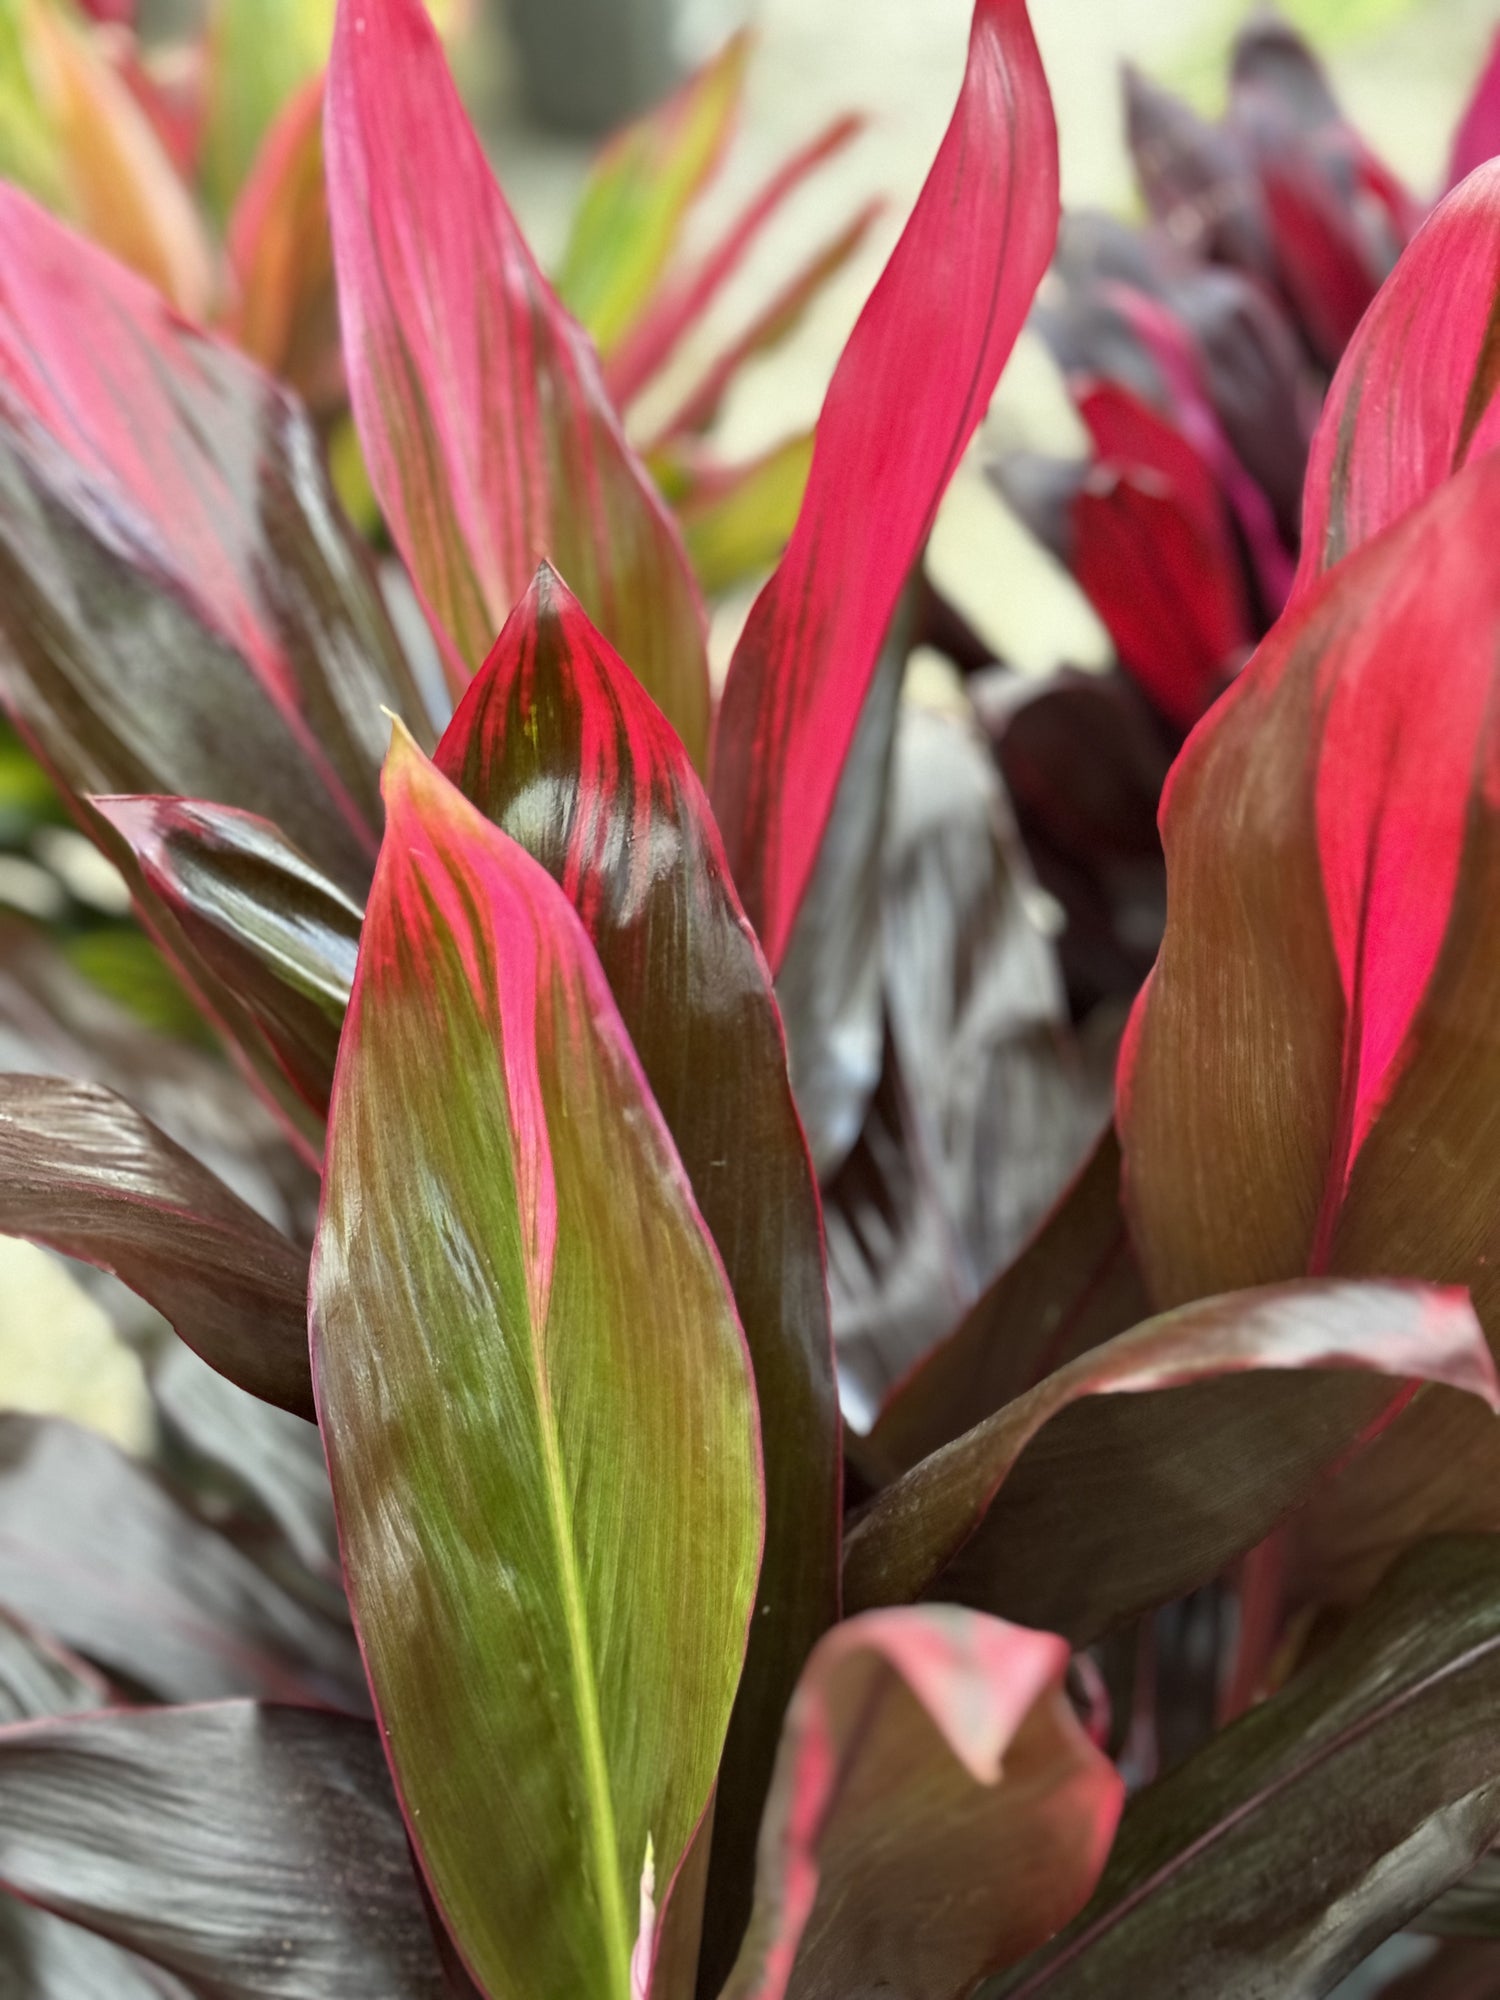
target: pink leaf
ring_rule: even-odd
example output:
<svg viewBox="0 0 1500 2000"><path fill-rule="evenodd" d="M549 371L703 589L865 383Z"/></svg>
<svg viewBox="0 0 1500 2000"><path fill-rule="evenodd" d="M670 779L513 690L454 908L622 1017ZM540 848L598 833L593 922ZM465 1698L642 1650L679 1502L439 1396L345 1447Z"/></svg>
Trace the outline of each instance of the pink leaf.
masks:
<svg viewBox="0 0 1500 2000"><path fill-rule="evenodd" d="M594 621L631 665L700 762L706 747L709 699L701 604L678 535L608 400L591 344L548 287L506 204L448 73L442 48L420 0L341 0L329 74L326 134L329 198L351 399L375 490L440 636L455 686L466 683L545 555L564 569Z"/></svg>
<svg viewBox="0 0 1500 2000"><path fill-rule="evenodd" d="M713 796L737 882L774 969L782 964L891 616L949 479L984 412L1054 246L1058 212L1056 140L1050 98L1023 0L977 0L961 99L916 208L840 359L820 417L808 489L787 555L755 606L729 671L715 742Z"/></svg>

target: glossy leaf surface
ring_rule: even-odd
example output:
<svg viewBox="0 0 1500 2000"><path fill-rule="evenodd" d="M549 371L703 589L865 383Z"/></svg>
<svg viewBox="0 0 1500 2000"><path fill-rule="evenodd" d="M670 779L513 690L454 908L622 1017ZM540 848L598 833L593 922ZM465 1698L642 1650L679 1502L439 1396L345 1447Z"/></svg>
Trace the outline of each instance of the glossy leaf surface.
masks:
<svg viewBox="0 0 1500 2000"><path fill-rule="evenodd" d="M851 1610L939 1595L1059 1631L1083 1645L1131 1614L1187 1593L1257 1541L1310 1491L1318 1475L1404 1405L1413 1379L1449 1382L1500 1410L1500 1384L1473 1313L1462 1294L1396 1286L1304 1284L1205 1300L1159 1317L1087 1353L928 1458L888 1488L857 1518L846 1541L845 1589ZM1302 1380L1306 1370L1355 1371Z"/></svg>
<svg viewBox="0 0 1500 2000"><path fill-rule="evenodd" d="M788 553L754 608L731 667L717 725L713 795L735 879L775 971L784 960L897 599L949 479L987 404L1051 252L1057 218L1056 141L1048 92L1022 0L978 0L960 103L910 221L842 355L820 417L807 492ZM890 418L872 427L868 411L878 404Z"/></svg>
<svg viewBox="0 0 1500 2000"><path fill-rule="evenodd" d="M295 405L239 354L184 325L149 288L7 189L0 198L0 633L0 693L45 761L73 794L166 793L209 799L263 814L347 889L364 886L378 839L382 703L424 728L423 712L361 549L333 503L312 429Z"/></svg>
<svg viewBox="0 0 1500 2000"><path fill-rule="evenodd" d="M1495 409L1500 367L1500 162L1484 166L1442 202L1412 242L1357 332L1335 376L1313 444L1304 503L1303 550L1298 580L1301 587L1415 507L1446 479L1500 441L1500 416Z"/></svg>
<svg viewBox="0 0 1500 2000"><path fill-rule="evenodd" d="M1013 1961L1053 1933L1087 1898L1108 1852L1124 1789L1114 1769L1086 1737L1061 1688L1068 1655L1063 1641L951 1607L875 1614L844 1624L819 1644L788 1715L773 1793L762 1832L756 1915L724 2000L838 2000L849 1994L901 1989L935 2000L961 2000L981 1974ZM915 1910L941 1919L912 1923Z"/></svg>
<svg viewBox="0 0 1500 2000"><path fill-rule="evenodd" d="M360 1710L366 1698L357 1653L348 1629L314 1613L173 1498L150 1474L97 1435L59 1421L3 1412L0 1416L0 1602L121 1680L163 1700L192 1702L243 1694Z"/></svg>
<svg viewBox="0 0 1500 2000"><path fill-rule="evenodd" d="M233 990L259 1027L291 1082L315 1112L326 1113L342 1021L354 973L362 907L320 872L269 823L250 814L200 801L165 798L95 799L95 807L127 844L152 892L170 912L200 961Z"/></svg>
<svg viewBox="0 0 1500 2000"><path fill-rule="evenodd" d="M1500 1827L1500 1772L1491 1722L1500 1685L1500 1564L1493 1539L1439 1541L1413 1553L1321 1661L1128 1806L1108 1868L1093 1903L1040 1962L982 1990L983 2000L1149 1993L1173 2000L1210 1993L1228 2000L1257 2000L1271 1991L1319 2000L1381 1940L1400 1928L1479 1857Z"/></svg>
<svg viewBox="0 0 1500 2000"><path fill-rule="evenodd" d="M147 1028L74 970L53 938L19 919L0 920L0 1070L44 1077L62 1076L99 1085L127 1098L141 1113L282 1232L304 1242L310 1238L317 1200L317 1180L284 1139L270 1112L235 1072L209 1052Z"/></svg>
<svg viewBox="0 0 1500 2000"><path fill-rule="evenodd" d="M99 1714L13 1725L0 1731L0 1883L33 1903L118 1943L217 2000L438 2000L447 1994L376 1731L366 1722L302 1709L226 1701L193 1708Z"/></svg>
<svg viewBox="0 0 1500 2000"><path fill-rule="evenodd" d="M559 579L544 566L468 693L436 752L437 767L552 874L579 913L725 1266L750 1351L764 1427L766 1539L745 1680L727 1750L722 1783L738 1804L721 1818L719 1894L748 1898L753 1839L786 1705L807 1652L838 1611L839 1431L816 1184L795 1111L768 971L735 896L708 802L678 739Z"/></svg>
<svg viewBox="0 0 1500 2000"><path fill-rule="evenodd" d="M24 1236L113 1273L159 1309L204 1359L252 1393L310 1419L313 1411L306 1339L306 1256L124 1100L97 1086L60 1079L0 1074L0 1231Z"/></svg>
<svg viewBox="0 0 1500 2000"><path fill-rule="evenodd" d="M387 834L370 901L334 1096L313 1288L314 1371L352 1602L399 1790L428 1877L468 1965L495 2000L562 1988L628 2000L642 1884L650 1870L661 1905L710 1795L741 1666L760 1553L762 1505L755 1400L743 1335L715 1252L578 916L549 876L397 735L386 776Z"/></svg>
<svg viewBox="0 0 1500 2000"><path fill-rule="evenodd" d="M326 137L329 196L351 398L375 491L444 646L451 675L460 688L488 654L493 639L543 557L553 560L700 762L706 752L709 694L700 603L676 530L607 401L591 343L552 295L505 202L449 76L443 52L420 0L341 0L329 77ZM412 177L404 164L417 158L424 171Z"/></svg>
<svg viewBox="0 0 1500 2000"><path fill-rule="evenodd" d="M1402 1274L1470 1286L1493 1341L1496 1332L1486 1120L1472 1115L1491 1090L1487 901L1495 864L1493 692L1500 598L1487 552L1500 528L1500 460L1489 457L1447 483L1415 513L1337 567L1295 606L1177 761L1162 811L1171 898L1164 951L1136 1014L1121 1071L1121 1125L1131 1220L1151 1294L1163 1304L1306 1272ZM1436 1146L1444 1173L1414 1184L1409 1161Z"/></svg>

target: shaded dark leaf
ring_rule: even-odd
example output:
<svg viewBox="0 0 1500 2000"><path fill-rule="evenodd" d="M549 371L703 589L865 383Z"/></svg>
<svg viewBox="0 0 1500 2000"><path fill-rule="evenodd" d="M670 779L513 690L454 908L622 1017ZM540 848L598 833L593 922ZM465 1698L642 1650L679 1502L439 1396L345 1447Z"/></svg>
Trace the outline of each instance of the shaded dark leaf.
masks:
<svg viewBox="0 0 1500 2000"><path fill-rule="evenodd" d="M326 1114L340 1029L354 973L362 908L318 870L267 821L233 809L190 799L118 797L92 801L132 851L148 886L169 910L200 961L235 992L262 1030L290 1080L314 1110Z"/></svg>
<svg viewBox="0 0 1500 2000"><path fill-rule="evenodd" d="M167 1701L199 1701L238 1693L305 1700L360 1711L367 1701L357 1651L348 1628L310 1611L219 1535L191 1515L150 1474L97 1435L60 1421L0 1412L0 1603L123 1681Z"/></svg>
<svg viewBox="0 0 1500 2000"><path fill-rule="evenodd" d="M22 1236L113 1273L158 1309L205 1360L254 1394L312 1420L313 1410L306 1338L306 1256L122 1099L99 1087L55 1078L0 1075L0 1231Z"/></svg>
<svg viewBox="0 0 1500 2000"><path fill-rule="evenodd" d="M0 1883L44 1908L132 1950L185 1981L204 2000L444 2000L443 1980L376 1730L366 1722L300 1709L227 1701L189 1709L120 1712L10 1726L0 1732Z"/></svg>
<svg viewBox="0 0 1500 2000"><path fill-rule="evenodd" d="M1413 1917L1474 1862L1500 1829L1500 1741L1491 1725L1500 1689L1500 1542L1480 1538L1436 1542L1412 1553L1323 1660L1129 1805L1094 1903L1039 1961L981 1990L985 2000L1149 1993L1163 2000L1257 2000L1271 1992L1318 2000L1379 1943Z"/></svg>
<svg viewBox="0 0 1500 2000"><path fill-rule="evenodd" d="M940 1596L1063 1633L1082 1646L1136 1613L1185 1594L1263 1538L1329 1468L1409 1401L1411 1381L1444 1381L1500 1408L1494 1365L1464 1294L1414 1287L1310 1282L1209 1299L1158 1317L1088 1352L888 1485L857 1518L846 1539L845 1592L851 1610Z"/></svg>

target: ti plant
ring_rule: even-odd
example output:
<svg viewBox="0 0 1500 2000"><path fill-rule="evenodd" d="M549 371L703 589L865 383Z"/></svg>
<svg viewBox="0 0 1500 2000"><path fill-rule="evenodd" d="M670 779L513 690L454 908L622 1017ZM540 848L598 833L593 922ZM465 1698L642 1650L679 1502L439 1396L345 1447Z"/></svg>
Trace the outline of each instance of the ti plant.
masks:
<svg viewBox="0 0 1500 2000"><path fill-rule="evenodd" d="M962 93L925 187L833 375L795 528L712 699L701 600L678 526L625 430L595 347L539 271L488 168L420 0L341 0L326 95L327 198L348 391L376 495L434 636L441 678L412 668L296 397L17 191L0 190L0 691L15 725L109 858L235 1065L123 1020L32 932L7 934L0 975L0 1224L122 1280L181 1336L156 1355L157 1465L53 1419L0 1417L0 1979L36 2000L847 2000L850 1995L1319 1995L1401 1928L1497 1932L1500 1648L1491 937L1500 494L1494 349L1500 167L1480 164L1419 229L1351 335L1311 449L1300 571L1263 645L1186 741L1166 791L1167 937L1109 1082L1068 1017L987 749L960 697L901 686L923 541L1052 258L1059 214L1054 119L1023 0L977 0ZM630 149L602 169L628 209Z"/></svg>

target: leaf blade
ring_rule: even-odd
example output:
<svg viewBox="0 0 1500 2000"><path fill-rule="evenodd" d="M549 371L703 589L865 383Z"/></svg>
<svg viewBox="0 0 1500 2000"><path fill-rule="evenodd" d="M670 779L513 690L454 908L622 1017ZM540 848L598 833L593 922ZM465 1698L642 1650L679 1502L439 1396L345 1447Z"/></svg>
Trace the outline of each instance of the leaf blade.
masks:
<svg viewBox="0 0 1500 2000"><path fill-rule="evenodd" d="M400 1792L429 1881L472 1971L505 1997L565 1979L628 2000L634 1911L649 1840L660 1882L669 1885L705 1807L738 1677L761 1546L760 1464L747 1355L720 1268L578 919L549 876L398 737L385 784L388 832L372 893L334 1099L312 1293L314 1374L339 1516L346 1576ZM500 1707L487 1696L484 1662L514 1651L523 1663ZM442 1465L463 1466L467 1506L456 1512ZM641 1329L627 1302L648 1295L659 1310ZM694 1470L706 1453L718 1476L707 1483ZM435 1200L445 1220L436 1233L424 1220Z"/></svg>

